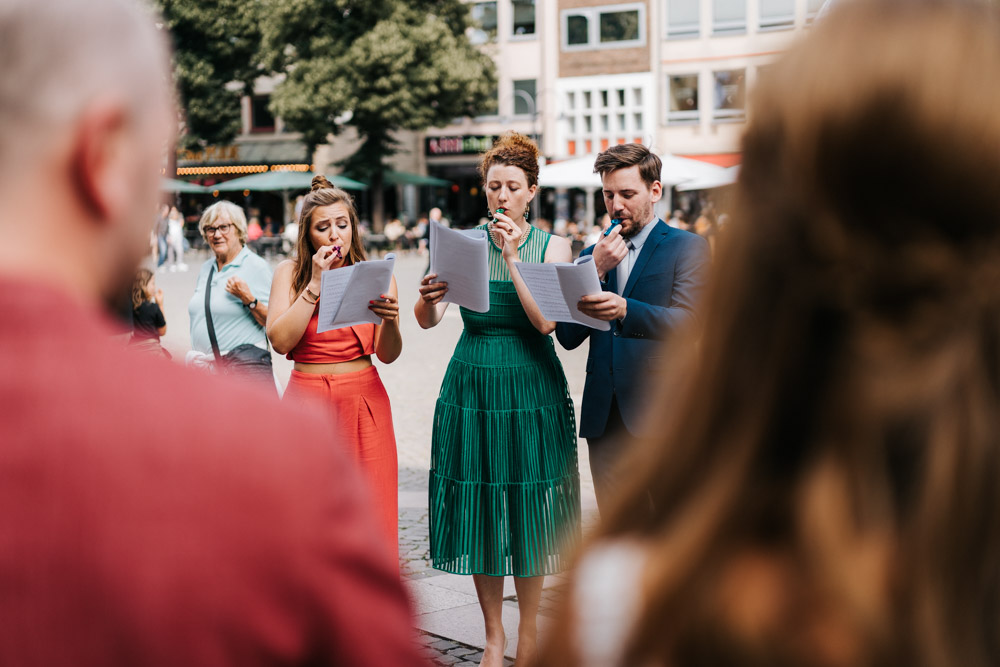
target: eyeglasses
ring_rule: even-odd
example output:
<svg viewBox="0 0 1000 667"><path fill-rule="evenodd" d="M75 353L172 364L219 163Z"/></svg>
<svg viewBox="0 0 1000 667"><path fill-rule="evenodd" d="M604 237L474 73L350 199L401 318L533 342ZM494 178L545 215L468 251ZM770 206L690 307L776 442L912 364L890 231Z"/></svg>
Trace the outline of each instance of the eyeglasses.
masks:
<svg viewBox="0 0 1000 667"><path fill-rule="evenodd" d="M221 235L225 236L229 231L233 224L230 223L224 223L217 226L206 226L202 229L205 237L209 237L213 236L215 232L219 232Z"/></svg>

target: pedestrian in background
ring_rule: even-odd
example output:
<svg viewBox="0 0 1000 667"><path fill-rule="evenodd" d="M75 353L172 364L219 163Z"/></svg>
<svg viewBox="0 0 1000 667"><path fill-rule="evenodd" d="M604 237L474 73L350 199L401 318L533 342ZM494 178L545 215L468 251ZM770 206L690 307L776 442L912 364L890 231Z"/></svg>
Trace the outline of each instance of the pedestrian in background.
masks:
<svg viewBox="0 0 1000 667"><path fill-rule="evenodd" d="M752 98L738 187L738 220L720 248L698 366L652 406L658 429L634 467L624 494L582 558L542 666L686 665L854 667L868 665L935 667L996 665L1000 656L1000 494L1000 153L1000 87L982 83L1000 81L1000 15L982 3L933 0L874 0L841 4L762 77Z"/></svg>
<svg viewBox="0 0 1000 667"><path fill-rule="evenodd" d="M184 249L184 238L183 231L184 221L183 217L176 207L171 207L167 219L167 254L170 261L169 268L170 271L187 271L188 267L183 261Z"/></svg>
<svg viewBox="0 0 1000 667"><path fill-rule="evenodd" d="M556 324L545 320L515 267L518 262L569 262L570 242L532 227L528 222L528 209L537 190L538 148L527 136L508 132L481 158L479 168L493 222L480 227L489 235L490 309L484 314L461 308L464 329L444 377L434 415L429 498L430 548L433 567L452 573L473 575L486 627L486 644L482 665L502 665L506 638L502 623L503 577L513 575L520 614L517 663L532 659L536 648L536 623L544 576L564 570L566 553L578 536L580 517L579 479L573 403L550 335ZM423 279L414 311L421 328L437 326L448 305L441 301L449 288L432 273Z"/></svg>
<svg viewBox="0 0 1000 667"><path fill-rule="evenodd" d="M199 221L199 229L214 255L202 265L188 309L192 350L187 356L187 364L206 365L223 374L232 374L256 380L274 389L271 355L264 327L267 318L272 272L266 261L247 247L247 221L242 207L227 201L220 201L206 208Z"/></svg>
<svg viewBox="0 0 1000 667"><path fill-rule="evenodd" d="M350 195L332 185L324 176L316 176L303 202L295 258L280 263L275 272L267 332L275 349L295 362L284 396L285 403L311 405L330 417L335 427L324 441L343 450L356 462L369 486L383 536L398 565L398 471L396 443L389 399L372 359L373 354L384 363L393 363L402 351L395 277L388 292L368 307L383 320L381 324L363 324L317 333L322 272L345 267L366 259L356 211Z"/></svg>
<svg viewBox="0 0 1000 667"><path fill-rule="evenodd" d="M640 436L650 434L644 418L649 402L649 387L676 357L690 353L679 341L664 343L695 322L710 260L707 242L696 235L670 227L654 215L654 205L662 196L660 158L640 144L623 144L612 147L598 155L594 168L601 176L606 207L611 217L620 221L593 246L584 249L580 255L592 255L603 289L602 294L586 296L579 303L580 312L611 324L606 332L575 323L560 323L555 327L558 340L566 349L574 349L589 339L586 379L580 413L580 436L587 439L597 501L602 514L607 512L615 495L623 488L618 478L618 467L623 457Z"/></svg>
<svg viewBox="0 0 1000 667"><path fill-rule="evenodd" d="M247 667L422 665L402 583L375 531L360 480L345 456L325 443L330 427L313 415L275 402L258 389L205 376L115 343L105 306L128 294L138 265L148 255L149 233L159 194L164 151L174 151L173 134L178 125L163 21L144 3L121 0L4 0L0 5L3 74L0 83L0 401L0 665Z"/></svg>

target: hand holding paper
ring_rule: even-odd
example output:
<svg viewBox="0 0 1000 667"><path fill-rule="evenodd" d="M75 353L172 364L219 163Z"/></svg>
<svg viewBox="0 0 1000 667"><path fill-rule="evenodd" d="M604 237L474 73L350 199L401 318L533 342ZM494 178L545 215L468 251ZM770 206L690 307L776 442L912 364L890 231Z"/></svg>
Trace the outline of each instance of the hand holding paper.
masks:
<svg viewBox="0 0 1000 667"><path fill-rule="evenodd" d="M578 304L585 295L599 295L603 294L597 275L596 267L592 255L578 258L574 263L518 263L514 265L524 281L537 305L546 319L557 322L574 322L605 331L610 329L609 323L580 312Z"/></svg>
<svg viewBox="0 0 1000 667"><path fill-rule="evenodd" d="M489 288L488 243L485 230L469 230L461 231L448 228L434 221L430 221L430 273L437 275L437 281L449 284L441 301L451 302L477 312L487 312L489 308Z"/></svg>
<svg viewBox="0 0 1000 667"><path fill-rule="evenodd" d="M384 259L361 262L348 266L323 272L318 318L317 333L366 323L381 324L382 318L368 306L389 292L395 259L394 254L387 254Z"/></svg>

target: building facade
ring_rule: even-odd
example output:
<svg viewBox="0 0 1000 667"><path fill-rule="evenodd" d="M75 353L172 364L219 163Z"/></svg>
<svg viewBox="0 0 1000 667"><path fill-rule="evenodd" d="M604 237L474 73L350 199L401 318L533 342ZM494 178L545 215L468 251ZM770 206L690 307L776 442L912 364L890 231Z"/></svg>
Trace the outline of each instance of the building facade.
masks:
<svg viewBox="0 0 1000 667"><path fill-rule="evenodd" d="M457 121L450 126L426 131L423 154L428 172L457 183L444 205L461 224L473 224L486 209L475 167L477 151L508 128L536 137L546 161L593 155L616 143L641 142L660 154L667 152L724 166L739 164L739 139L746 121L745 98L761 70L808 28L826 0L646 0L614 2L610 0L470 0L470 12L477 25L469 36L494 58L499 76L496 114ZM582 222L587 212L604 213L599 193L580 190L543 191L538 209L547 220L576 219Z"/></svg>

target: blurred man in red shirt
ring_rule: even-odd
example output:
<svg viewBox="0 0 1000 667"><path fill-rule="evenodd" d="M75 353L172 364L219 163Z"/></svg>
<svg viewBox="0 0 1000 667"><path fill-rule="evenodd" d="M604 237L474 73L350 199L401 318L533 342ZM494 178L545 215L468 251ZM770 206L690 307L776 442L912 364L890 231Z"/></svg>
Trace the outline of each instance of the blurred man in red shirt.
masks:
<svg viewBox="0 0 1000 667"><path fill-rule="evenodd" d="M127 0L5 0L0 6L0 46L4 68L0 86L0 432L0 665L421 665L402 584L375 531L362 487L350 463L328 444L326 425L249 389L128 351L111 342L103 304L116 302L148 248L165 151L170 151L177 121L170 95L167 51L148 11ZM180 415L176 421L153 420L159 414Z"/></svg>

